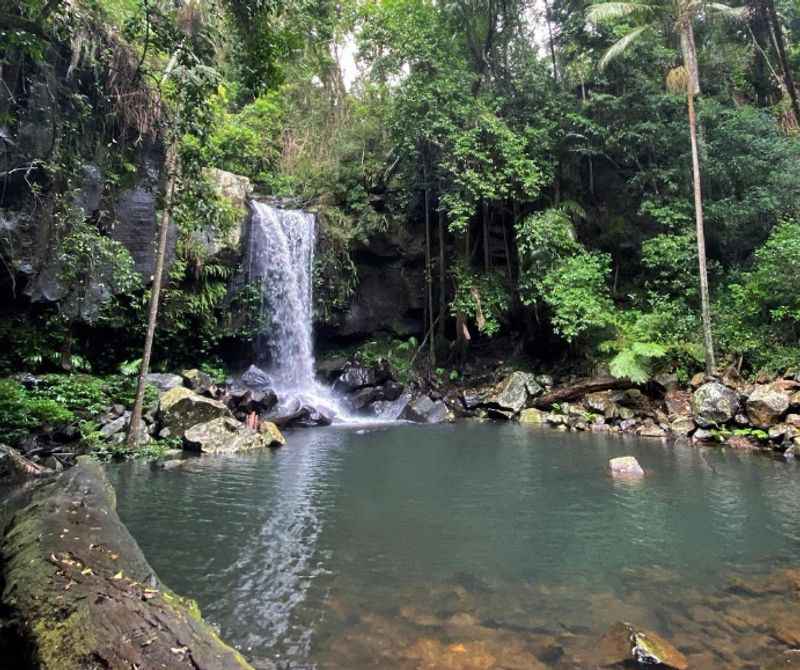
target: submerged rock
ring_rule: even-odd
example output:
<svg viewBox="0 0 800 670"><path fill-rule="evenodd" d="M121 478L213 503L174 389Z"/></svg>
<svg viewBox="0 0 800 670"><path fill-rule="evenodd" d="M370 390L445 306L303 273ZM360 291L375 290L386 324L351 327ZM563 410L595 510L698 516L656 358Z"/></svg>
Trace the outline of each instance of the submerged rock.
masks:
<svg viewBox="0 0 800 670"><path fill-rule="evenodd" d="M115 495L102 466L83 458L79 464L34 493L32 503L17 513L2 542L3 604L15 611L19 625L40 670L70 670L150 668L221 670L253 670L240 654L223 643L213 629L203 621L195 601L182 598L161 584L115 510Z"/></svg>
<svg viewBox="0 0 800 670"><path fill-rule="evenodd" d="M692 407L695 421L700 426L704 428L714 427L728 422L733 419L739 409L739 398L736 392L716 381L702 384L694 393L692 397Z"/></svg>
<svg viewBox="0 0 800 670"><path fill-rule="evenodd" d="M790 404L790 394L774 384L756 386L747 399L746 406L747 416L753 425L760 428L768 428L781 418L788 411Z"/></svg>
<svg viewBox="0 0 800 670"><path fill-rule="evenodd" d="M519 415L519 423L526 424L543 424L547 422L547 413L541 410L533 408L522 409Z"/></svg>
<svg viewBox="0 0 800 670"><path fill-rule="evenodd" d="M609 459L609 469L613 477L628 478L637 478L642 477L646 474L643 469L635 457L631 456L626 456Z"/></svg>
<svg viewBox="0 0 800 670"><path fill-rule="evenodd" d="M223 403L197 394L185 387L176 387L163 394L159 401L158 415L163 427L169 429L171 435L182 436L185 430L195 425L209 421L217 418L228 417L232 418L229 410Z"/></svg>
<svg viewBox="0 0 800 670"><path fill-rule="evenodd" d="M266 447L269 441L261 434L230 417L220 417L210 421L192 426L184 432L184 448L188 450L208 454L219 454L232 453Z"/></svg>
<svg viewBox="0 0 800 670"><path fill-rule="evenodd" d="M621 622L614 625L599 641L596 651L600 667L611 667L628 663L633 663L643 666L657 665L674 670L688 670L688 662L685 656L666 640L656 633L635 627L628 623Z"/></svg>

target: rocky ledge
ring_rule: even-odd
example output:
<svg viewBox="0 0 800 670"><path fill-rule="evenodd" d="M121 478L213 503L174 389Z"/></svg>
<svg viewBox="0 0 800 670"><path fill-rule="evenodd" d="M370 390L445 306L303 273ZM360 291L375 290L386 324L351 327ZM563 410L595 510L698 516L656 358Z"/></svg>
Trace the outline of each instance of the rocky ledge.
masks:
<svg viewBox="0 0 800 670"><path fill-rule="evenodd" d="M201 617L197 604L172 592L160 582L115 511L115 495L101 465L80 458L79 464L33 492L31 502L12 517L2 543L2 601L4 618L0 648L4 661L12 654L10 667L67 670L154 668L221 670L252 669L239 653L225 644Z"/></svg>

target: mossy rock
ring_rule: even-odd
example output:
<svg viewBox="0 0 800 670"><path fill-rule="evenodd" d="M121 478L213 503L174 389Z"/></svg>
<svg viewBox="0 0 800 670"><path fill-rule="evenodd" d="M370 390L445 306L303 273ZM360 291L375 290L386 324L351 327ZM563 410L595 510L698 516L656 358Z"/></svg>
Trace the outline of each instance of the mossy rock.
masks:
<svg viewBox="0 0 800 670"><path fill-rule="evenodd" d="M224 403L200 395L185 387L176 387L162 394L159 401L159 418L163 426L169 429L171 435L182 436L186 430L193 426L223 417L233 418L230 411Z"/></svg>
<svg viewBox="0 0 800 670"><path fill-rule="evenodd" d="M171 592L158 579L115 511L115 496L101 465L82 459L78 465L35 492L29 505L17 512L8 527L1 548L4 585L2 603L16 614L32 656L32 665L43 670L69 670L151 668L222 670L253 670L239 653L225 644L202 619L196 604Z"/></svg>

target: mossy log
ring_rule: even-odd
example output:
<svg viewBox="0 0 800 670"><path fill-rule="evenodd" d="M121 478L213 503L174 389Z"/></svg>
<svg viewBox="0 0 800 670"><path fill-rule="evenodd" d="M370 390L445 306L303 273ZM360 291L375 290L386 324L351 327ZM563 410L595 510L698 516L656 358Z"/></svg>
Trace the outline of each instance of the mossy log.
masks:
<svg viewBox="0 0 800 670"><path fill-rule="evenodd" d="M253 669L240 654L225 644L202 618L195 602L176 595L160 583L136 543L115 512L115 494L101 465L81 459L80 463L34 493L31 503L16 513L9 524L2 542L3 605L18 618L17 626L30 650L32 666L43 670L148 669L238 670Z"/></svg>

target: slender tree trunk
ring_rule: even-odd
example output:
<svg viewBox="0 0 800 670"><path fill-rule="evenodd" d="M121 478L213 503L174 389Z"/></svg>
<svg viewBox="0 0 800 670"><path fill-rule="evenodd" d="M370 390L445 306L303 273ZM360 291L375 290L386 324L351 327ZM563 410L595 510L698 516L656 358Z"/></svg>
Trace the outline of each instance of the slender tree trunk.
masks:
<svg viewBox="0 0 800 670"><path fill-rule="evenodd" d="M427 294L427 309L428 323L427 327L429 344L429 359L431 370L436 366L435 345L433 334L434 332L434 313L433 298L432 275L431 232L430 207L430 192L428 180L428 170L424 169L425 188L424 192L425 202L425 238L426 242L425 253L425 275Z"/></svg>
<svg viewBox="0 0 800 670"><path fill-rule="evenodd" d="M697 137L697 127L694 100L694 96L690 91L687 96L689 121L692 151L693 189L695 211L698 260L700 279L700 289L702 322L704 341L706 374L710 376L714 374L716 367L712 332L708 278L707 269L701 181L699 155Z"/></svg>
<svg viewBox="0 0 800 670"><path fill-rule="evenodd" d="M549 2L544 0L545 11L545 15L548 31L549 43L549 47L553 70L553 79L555 84L558 85L558 73L557 62L552 25L552 17Z"/></svg>
<svg viewBox="0 0 800 670"><path fill-rule="evenodd" d="M490 268L489 221L489 210L488 203L484 200L482 204L482 216L483 238L484 271L488 272Z"/></svg>
<svg viewBox="0 0 800 670"><path fill-rule="evenodd" d="M447 306L446 289L446 265L445 261L446 255L446 241L445 218L444 213L440 210L438 216L439 254L439 314L438 321L439 335L444 338Z"/></svg>
<svg viewBox="0 0 800 670"><path fill-rule="evenodd" d="M177 176L176 172L177 162L175 139L167 145L165 161L166 183L164 205L161 215L159 230L159 239L151 291L147 329L135 400L130 421L127 438L127 443L130 448L134 448L138 446L147 376L149 368L156 325L166 252L167 236L171 218L174 194Z"/></svg>
<svg viewBox="0 0 800 670"><path fill-rule="evenodd" d="M769 18L771 23L776 46L781 65L785 86L791 102L792 108L798 123L800 123L800 103L794 81L793 76L786 52L783 30L775 5L774 0L764 0Z"/></svg>

